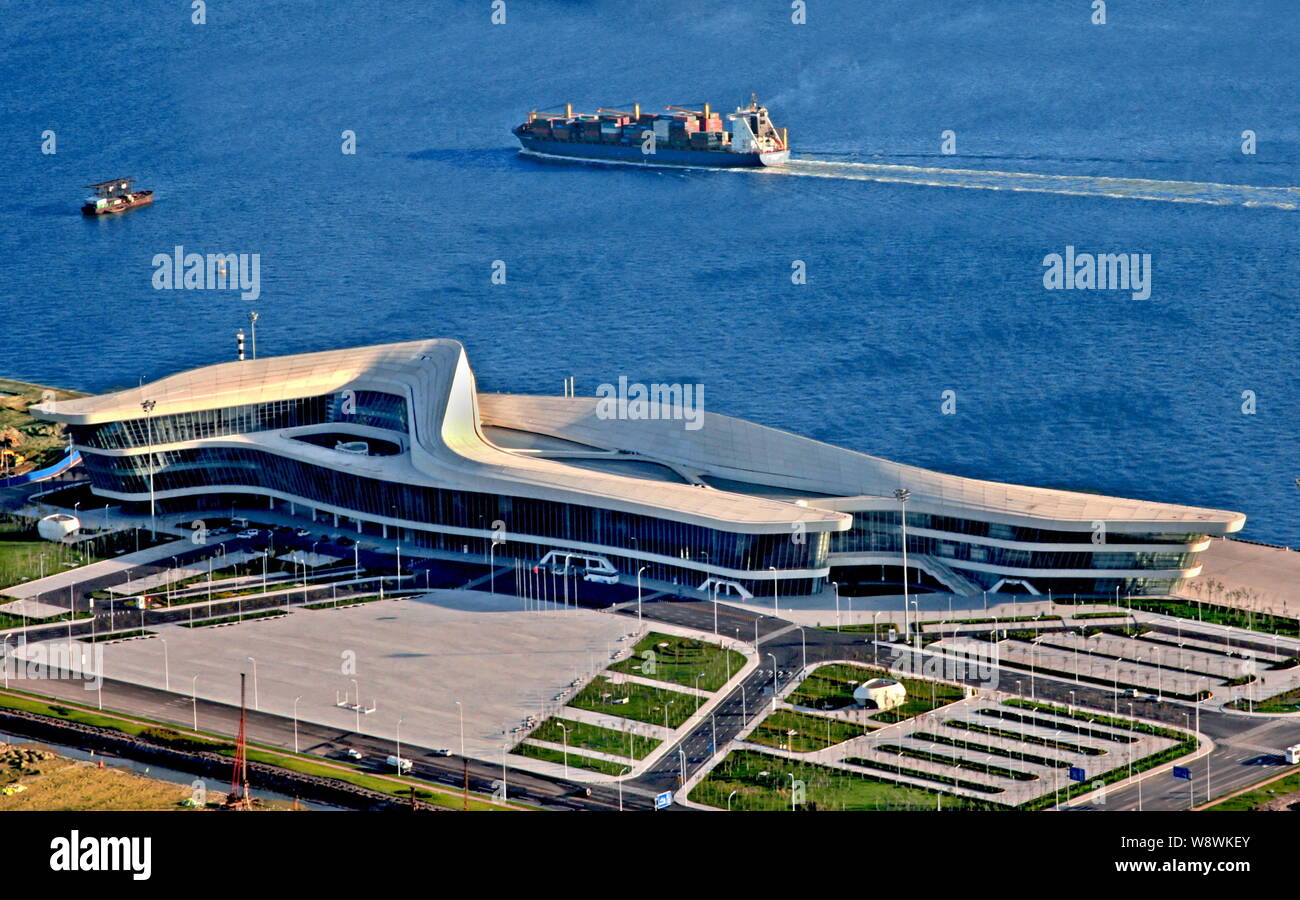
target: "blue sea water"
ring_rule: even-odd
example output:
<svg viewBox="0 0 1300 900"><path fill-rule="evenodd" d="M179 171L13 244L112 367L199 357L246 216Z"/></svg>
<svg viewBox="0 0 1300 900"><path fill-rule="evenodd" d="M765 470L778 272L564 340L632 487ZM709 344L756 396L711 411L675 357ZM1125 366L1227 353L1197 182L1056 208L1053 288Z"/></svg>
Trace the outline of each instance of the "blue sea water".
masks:
<svg viewBox="0 0 1300 900"><path fill-rule="evenodd" d="M208 2L206 24L191 24L189 4L7 3L0 18L0 144L9 190L0 210L0 374L90 391L233 358L234 334L254 306L259 311L258 350L265 356L421 337L455 337L466 344L483 389L557 393L568 374L582 394L625 374L632 380L700 381L709 407L856 449L959 474L1240 510L1249 516L1245 537L1300 546L1297 374L1298 211L1250 203L1250 190L1219 204L1175 201L1185 189L1163 189L1155 181L1258 185L1263 202L1300 183L1295 2L1110 2L1105 26L1078 0L864 4L862 0L815 0L806 25L790 24L790 4L776 0L508 0L506 25L492 25L490 2ZM789 127L796 156L829 164L827 178L774 173L654 171L540 162L521 157L508 131L531 107L712 102L717 109L747 100L751 90ZM878 182L846 163L1136 178L1165 200L1029 191L1015 178L993 176L995 190ZM1042 258L1071 244L1081 251L1151 253L1153 290L1148 301L1122 292L1044 291ZM188 251L260 253L262 298L250 305L233 291L156 291L151 286L154 254ZM82 184L124 174L157 191L156 205L104 220L82 220ZM940 132L955 131L958 154L940 155ZM357 154L340 153L341 131L357 133ZM1254 130L1258 154L1240 153L1241 132ZM792 260L805 261L807 285L791 284ZM58 153L40 153L42 131L54 130ZM943 391L955 391L958 412L940 415ZM1190 189L1189 199L1222 199L1216 188ZM507 284L492 285L491 266L507 263ZM1243 415L1243 391L1254 391L1258 411Z"/></svg>

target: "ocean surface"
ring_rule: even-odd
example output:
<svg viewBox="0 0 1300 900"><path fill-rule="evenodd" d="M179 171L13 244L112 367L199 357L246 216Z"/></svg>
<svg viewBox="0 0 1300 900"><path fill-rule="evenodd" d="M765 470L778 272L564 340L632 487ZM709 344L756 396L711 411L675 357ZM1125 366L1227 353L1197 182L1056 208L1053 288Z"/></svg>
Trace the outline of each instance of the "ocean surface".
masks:
<svg viewBox="0 0 1300 900"><path fill-rule="evenodd" d="M789 3L748 0L507 0L505 25L492 25L490 2L208 2L206 24L192 24L189 3L5 3L0 25L0 146L8 189L0 207L1 375L95 392L234 357L234 335L255 307L262 356L427 337L462 340L485 390L558 393L569 374L583 394L617 379L703 383L707 407L864 451L957 474L1239 510L1249 517L1244 537L1300 547L1300 389L1298 23L1295 2L1109 3L1108 24L1094 25L1082 0L916 3L809 2L807 25L791 24ZM725 111L755 92L788 129L798 162L787 171L664 171L545 162L521 157L509 130L532 108L712 103ZM185 250L260 254L261 298L249 303L235 291L155 291L153 256ZM1044 290L1043 258L1066 250L1151 254L1151 298L1120 291ZM95 221L77 214L85 183L121 176L158 191L154 206ZM356 132L356 155L341 153L343 130ZM1257 153L1242 154L1242 131L1256 133ZM955 132L956 154L940 153L943 131ZM943 392L955 392L956 414L941 415ZM506 263L506 284L492 284L493 261ZM41 153L44 131L54 131L57 153ZM806 266L807 284L791 283L794 261Z"/></svg>

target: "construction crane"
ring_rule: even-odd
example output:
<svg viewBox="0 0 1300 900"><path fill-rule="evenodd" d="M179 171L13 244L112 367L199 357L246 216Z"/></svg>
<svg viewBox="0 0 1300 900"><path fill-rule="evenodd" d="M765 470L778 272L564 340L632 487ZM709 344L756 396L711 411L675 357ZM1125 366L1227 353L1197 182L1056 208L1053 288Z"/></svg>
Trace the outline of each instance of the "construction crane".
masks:
<svg viewBox="0 0 1300 900"><path fill-rule="evenodd" d="M684 113L689 115L706 118L711 118L711 107L709 103L705 103L702 110L694 110L680 106L668 105L665 110Z"/></svg>
<svg viewBox="0 0 1300 900"><path fill-rule="evenodd" d="M630 117L635 119L639 119L641 115L640 103L634 104L633 112L628 112L614 109L604 108L597 108L596 111L599 114L603 114Z"/></svg>

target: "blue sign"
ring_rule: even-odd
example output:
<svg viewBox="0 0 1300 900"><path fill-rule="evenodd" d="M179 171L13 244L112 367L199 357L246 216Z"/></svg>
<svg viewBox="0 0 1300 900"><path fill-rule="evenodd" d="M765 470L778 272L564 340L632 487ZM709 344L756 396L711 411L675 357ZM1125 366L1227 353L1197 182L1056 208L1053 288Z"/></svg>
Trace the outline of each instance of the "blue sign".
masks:
<svg viewBox="0 0 1300 900"><path fill-rule="evenodd" d="M1179 766L1175 766L1173 769L1173 776L1175 779L1188 780L1192 780L1192 774L1189 767Z"/></svg>
<svg viewBox="0 0 1300 900"><path fill-rule="evenodd" d="M669 807L672 803L672 791L663 792L655 796L655 809L657 810Z"/></svg>
<svg viewBox="0 0 1300 900"><path fill-rule="evenodd" d="M1078 782L1082 782L1086 781L1086 774L1084 768L1072 766L1069 769L1069 778L1074 781Z"/></svg>

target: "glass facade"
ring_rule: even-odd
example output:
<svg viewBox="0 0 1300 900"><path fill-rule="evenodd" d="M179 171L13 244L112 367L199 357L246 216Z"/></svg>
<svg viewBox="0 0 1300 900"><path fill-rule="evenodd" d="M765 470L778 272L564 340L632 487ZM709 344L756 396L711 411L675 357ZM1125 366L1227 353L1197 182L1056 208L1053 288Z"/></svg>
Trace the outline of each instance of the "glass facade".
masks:
<svg viewBox="0 0 1300 900"><path fill-rule="evenodd" d="M1092 543L1092 532L1050 530L908 511L908 529L922 529L1025 543ZM850 511L854 518L852 530L835 534L831 552L848 552L888 548L876 544L893 540L894 549L898 549L901 514L896 510ZM1174 544L1192 543L1204 539L1202 534L1134 532L1111 532L1107 533L1107 543Z"/></svg>
<svg viewBox="0 0 1300 900"><path fill-rule="evenodd" d="M229 435L330 423L349 423L407 433L406 402L401 396L373 391L346 391L309 397L131 419L97 425L70 425L69 429L73 443L79 447L95 449L130 449L160 444L179 443Z"/></svg>
<svg viewBox="0 0 1300 900"><path fill-rule="evenodd" d="M259 487L366 515L409 520L429 525L488 531L498 519L504 523L508 534L531 535L560 543L581 543L661 555L736 570L781 570L826 568L830 543L828 532L808 532L800 544L787 532L772 534L735 533L659 518L562 502L396 483L355 475L249 448L204 447L118 457L85 453L82 461L95 489L146 495L149 491L149 457L153 457L154 492L160 493L178 489ZM615 561L621 567L635 563Z"/></svg>
<svg viewBox="0 0 1300 900"><path fill-rule="evenodd" d="M1197 553L1177 550L1128 552L1108 550L1106 544L1096 545L1096 551L1056 551L986 545L969 539L983 536L1004 541L1032 543L1059 543L1092 544L1092 531L1055 531L934 515L908 511L908 553L934 557L972 583L986 590L1023 569L1100 570L1184 569L1196 566ZM897 510L854 511L853 529L831 535L831 553L880 552L901 554L901 513ZM1166 578L1059 578L1037 575L1028 578L1041 592L1050 589L1061 594L1112 595L1118 585L1122 594L1145 592L1164 593L1172 590L1177 581ZM1195 534L1130 532L1107 532L1108 543L1183 544L1196 542L1204 536ZM917 533L913 528L952 533L952 539ZM998 569L992 573L966 567L962 563L977 563Z"/></svg>

